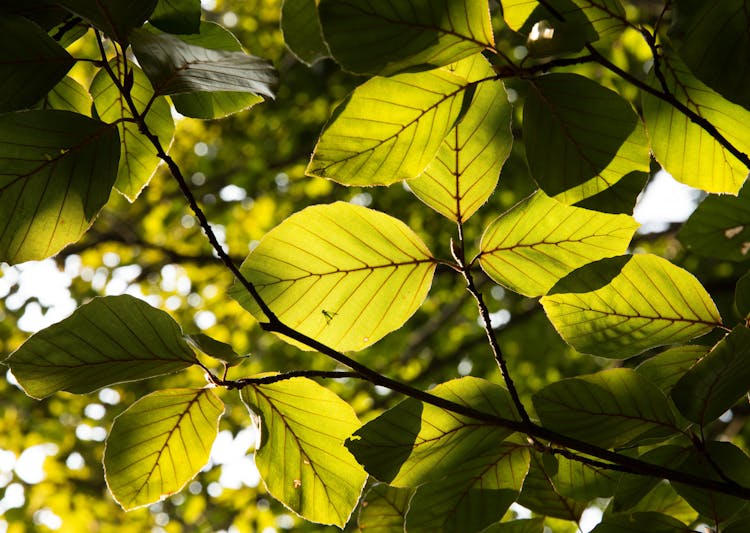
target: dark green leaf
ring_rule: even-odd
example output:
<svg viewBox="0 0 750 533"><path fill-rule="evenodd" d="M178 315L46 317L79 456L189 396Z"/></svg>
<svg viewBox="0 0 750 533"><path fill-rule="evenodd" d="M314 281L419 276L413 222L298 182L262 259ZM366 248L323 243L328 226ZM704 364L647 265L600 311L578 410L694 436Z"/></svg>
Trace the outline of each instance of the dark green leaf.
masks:
<svg viewBox="0 0 750 533"><path fill-rule="evenodd" d="M161 30L169 33L180 34L190 34L199 32L201 12L201 4L200 0L159 0L153 12L149 18L149 22Z"/></svg>
<svg viewBox="0 0 750 533"><path fill-rule="evenodd" d="M367 531L367 533L403 533L405 516L415 489L407 488L396 488L383 483L376 483L363 496L357 523L360 531Z"/></svg>
<svg viewBox="0 0 750 533"><path fill-rule="evenodd" d="M0 13L5 17L8 15L19 15L32 21L47 31L62 23L65 19L71 16L69 12L57 5L57 2L50 0L25 0L21 2L14 0L5 0L0 3Z"/></svg>
<svg viewBox="0 0 750 533"><path fill-rule="evenodd" d="M318 13L316 0L283 0L281 15L281 28L285 42L290 51L301 61L308 65L329 55L327 45L322 38L322 30Z"/></svg>
<svg viewBox="0 0 750 533"><path fill-rule="evenodd" d="M694 533L694 530L672 517L664 514L653 512L639 512L635 513L608 516L598 525L592 531L592 533L642 533L646 531L650 533Z"/></svg>
<svg viewBox="0 0 750 533"><path fill-rule="evenodd" d="M42 259L55 254L68 244L77 240L88 228L108 199L117 174L119 155L119 137L116 127L68 111L47 110L15 112L0 116L0 249L0 260L12 263Z"/></svg>
<svg viewBox="0 0 750 533"><path fill-rule="evenodd" d="M582 513L586 509L586 505L561 495L555 487L550 473L546 472L542 455L537 453L532 453L529 473L526 478L518 502L519 504L539 514L576 522L580 520Z"/></svg>
<svg viewBox="0 0 750 533"><path fill-rule="evenodd" d="M65 75L74 63L74 59L55 41L36 24L22 17L3 14L0 18L0 78L3 82L0 86L0 112L15 110L29 107L45 96Z"/></svg>
<svg viewBox="0 0 750 533"><path fill-rule="evenodd" d="M671 392L671 396L681 413L691 421L704 425L714 420L734 405L750 388L750 367L747 363L750 356L750 328L740 325L735 328L677 382Z"/></svg>
<svg viewBox="0 0 750 533"><path fill-rule="evenodd" d="M193 333L195 334L186 335L186 339L197 348L206 354L222 361L231 367L235 365L244 358L237 354L234 350L231 345L225 343L217 340L203 333Z"/></svg>
<svg viewBox="0 0 750 533"><path fill-rule="evenodd" d="M372 2L368 0L320 0L319 11L324 37L334 58L347 70L357 73L391 74L411 66L426 65L437 67L452 63L494 45L487 0L435 0L420 3L418 7L409 0L395 0L388 2Z"/></svg>
<svg viewBox="0 0 750 533"><path fill-rule="evenodd" d="M545 529L543 517L536 517L536 518L516 520L493 524L482 530L482 533L544 533Z"/></svg>
<svg viewBox="0 0 750 533"><path fill-rule="evenodd" d="M649 173L638 171L634 171L627 174L618 181L612 186L596 194L574 204L579 207L615 214L632 214L638 198L649 180Z"/></svg>
<svg viewBox="0 0 750 533"><path fill-rule="evenodd" d="M547 471L550 475L557 491L563 496L579 501L584 502L599 498L611 497L621 474L608 469L583 462L572 460L562 456L544 455L544 463Z"/></svg>
<svg viewBox="0 0 750 533"><path fill-rule="evenodd" d="M140 27L153 11L158 0L108 0L104 2L97 0L58 0L58 3L88 21L94 26L119 43L124 44L128 42L129 34L132 29Z"/></svg>
<svg viewBox="0 0 750 533"><path fill-rule="evenodd" d="M735 295L735 304L740 314L747 319L750 315L750 271L749 271L739 279L736 286Z"/></svg>
<svg viewBox="0 0 750 533"><path fill-rule="evenodd" d="M59 391L66 391L79 394L93 391L99 388L121 382L139 380L182 370L197 362L193 352L184 340L179 326L168 314L128 295L96 298L80 307L68 318L33 335L4 361L26 392L32 397L42 398Z"/></svg>
<svg viewBox="0 0 750 533"><path fill-rule="evenodd" d="M666 394L670 392L679 379L708 351L708 347L700 345L685 345L671 348L646 360L636 368L637 372L645 377Z"/></svg>

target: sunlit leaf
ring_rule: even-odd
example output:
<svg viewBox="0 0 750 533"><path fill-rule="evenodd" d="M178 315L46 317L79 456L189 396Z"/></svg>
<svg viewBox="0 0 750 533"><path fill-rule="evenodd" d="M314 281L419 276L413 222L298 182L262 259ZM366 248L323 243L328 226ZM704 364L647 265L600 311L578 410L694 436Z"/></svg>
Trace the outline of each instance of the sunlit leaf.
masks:
<svg viewBox="0 0 750 533"><path fill-rule="evenodd" d="M544 517L535 517L537 518L514 520L494 524L482 530L482 533L544 533L545 529L544 522Z"/></svg>
<svg viewBox="0 0 750 533"><path fill-rule="evenodd" d="M624 25L625 11L618 0L550 0L543 2L536 0L502 0L503 10L503 17L510 28L517 32L531 21L535 22L544 19L554 23L560 18L569 21L582 14L590 21L597 33L601 36L618 29ZM544 9L544 5L551 7L554 13Z"/></svg>
<svg viewBox="0 0 750 533"><path fill-rule="evenodd" d="M15 263L46 258L58 252L66 245L77 240L88 228L108 198L116 177L119 154L119 139L117 128L68 111L46 110L9 113L0 116L0 217L0 261Z"/></svg>
<svg viewBox="0 0 750 533"><path fill-rule="evenodd" d="M213 442L217 436L219 421L224 411L224 405L211 389L170 389L158 391L141 398L116 418L106 444L103 461L107 484L114 498L126 511L153 503L178 492L203 468L208 461Z"/></svg>
<svg viewBox="0 0 750 533"><path fill-rule="evenodd" d="M678 380L708 351L708 347L699 345L687 345L670 348L648 359L639 365L636 370L664 392L669 393Z"/></svg>
<svg viewBox="0 0 750 533"><path fill-rule="evenodd" d="M615 256L625 252L634 233L639 226L632 217L625 215L611 215L566 205L550 198L541 191L537 191L492 222L482 236L478 258L483 269L495 281L526 296L539 296L544 294L562 277L583 265L602 258Z"/></svg>
<svg viewBox="0 0 750 533"><path fill-rule="evenodd" d="M194 45L174 35L143 30L132 31L133 50L141 66L159 95L199 92L234 91L244 92L274 98L274 89L278 80L276 72L272 65L266 60L237 51L231 51Z"/></svg>
<svg viewBox="0 0 750 533"><path fill-rule="evenodd" d="M432 0L415 4L409 0L394 0L390 2L373 2L366 0L319 0L319 10L324 36L334 58L347 70L357 73L385 74L393 73L408 67L420 65L442 66L459 60L494 45L488 0Z"/></svg>
<svg viewBox="0 0 750 533"><path fill-rule="evenodd" d="M0 112L26 108L37 102L62 79L74 63L74 59L64 49L36 24L20 16L4 14L0 18L0 78L3 82L0 86Z"/></svg>
<svg viewBox="0 0 750 533"><path fill-rule="evenodd" d="M196 333L184 336L188 341L204 353L222 361L232 367L240 362L244 358L235 352L231 345L217 340L203 333Z"/></svg>
<svg viewBox="0 0 750 533"><path fill-rule="evenodd" d="M650 533L694 533L694 530L676 519L668 515L654 512L637 512L628 514L610 515L605 517L602 522L593 529L591 533L640 533L647 531Z"/></svg>
<svg viewBox="0 0 750 533"><path fill-rule="evenodd" d="M343 445L344 439L361 426L351 406L329 390L306 378L294 378L270 384L249 386L242 390L242 398L254 414L261 416L261 444L255 455L255 462L269 492L285 505L308 520L318 523L333 524L343 527L347 522L360 497L367 475Z"/></svg>
<svg viewBox="0 0 750 533"><path fill-rule="evenodd" d="M285 42L290 51L301 61L309 65L320 59L329 55L327 45L322 38L322 30L318 13L316 0L283 0L280 23Z"/></svg>
<svg viewBox="0 0 750 533"><path fill-rule="evenodd" d="M421 305L430 287L435 267L435 261L421 239L403 223L383 213L343 202L312 206L293 215L267 234L242 264L241 271L256 287L261 296L281 321L300 332L339 350L358 350L375 342L388 333L400 327ZM229 293L260 320L265 320L262 311L241 285L235 283Z"/></svg>
<svg viewBox="0 0 750 533"><path fill-rule="evenodd" d="M586 505L561 495L554 486L551 476L545 469L542 455L538 453L532 453L530 467L519 498L518 503L538 514L578 522L583 512L586 508Z"/></svg>
<svg viewBox="0 0 750 533"><path fill-rule="evenodd" d="M120 135L120 154L117 180L115 186L131 202L136 199L155 173L160 162L153 145L140 131L138 125L131 121L124 121L133 117L130 107L121 94L120 89L104 70L100 70L91 83L90 92L93 98L98 117L105 122L116 124ZM137 66L128 63L127 68L134 80L130 94L139 113L143 113L150 101L151 103L145 121L150 131L158 138L164 149L168 150L171 144L175 128L169 104L164 97L156 97L152 103L153 91L147 78ZM111 69L122 79L124 65L115 59L110 64Z"/></svg>
<svg viewBox="0 0 750 533"><path fill-rule="evenodd" d="M749 390L750 374L750 365L746 364L750 356L750 329L739 325L691 368L674 386L671 395L680 412L688 419L703 425L717 418L735 404Z"/></svg>
<svg viewBox="0 0 750 533"><path fill-rule="evenodd" d="M748 174L748 168L721 145L704 129L667 102L643 91L643 113L654 156L666 171L678 181L709 192L737 194ZM679 60L670 56L666 56L659 62L668 87L677 100L709 122L731 143L742 152L750 153L750 130L746 126L750 121L750 111L724 99L695 78ZM658 87L653 75L651 84Z"/></svg>
<svg viewBox="0 0 750 533"><path fill-rule="evenodd" d="M566 435L606 448L620 447L635 441L644 434L666 436L678 431L666 397L659 389L632 369L618 368L603 371L593 374L566 379L548 385L533 396L534 406L545 427Z"/></svg>
<svg viewBox="0 0 750 533"><path fill-rule="evenodd" d="M583 76L572 74L549 74L532 80L524 109L524 138L526 142L526 157L533 177L546 193L567 204L571 204L596 194L613 185L624 176L634 171L649 172L649 156L648 143L643 126L628 102L616 93Z"/></svg>
<svg viewBox="0 0 750 533"><path fill-rule="evenodd" d="M182 34L199 33L201 13L201 4L200 0L159 0L153 12L149 18L149 22L161 30L169 33Z"/></svg>
<svg viewBox="0 0 750 533"><path fill-rule="evenodd" d="M547 473L549 474L557 490L561 495L575 500L584 502L599 498L611 497L619 480L620 474L606 468L589 464L585 462L572 460L562 456L555 456L548 454L543 458Z"/></svg>
<svg viewBox="0 0 750 533"><path fill-rule="evenodd" d="M750 259L750 186L742 188L737 197L726 195L710 195L702 201L680 230L678 237L687 249L701 256L732 261L745 261Z"/></svg>
<svg viewBox="0 0 750 533"><path fill-rule="evenodd" d="M442 479L420 485L410 502L404 530L411 532L459 531L470 533L478 531L502 518L508 508L517 498L529 468L530 457L528 445L504 442L482 452L467 453L462 468Z"/></svg>
<svg viewBox="0 0 750 533"><path fill-rule="evenodd" d="M417 486L427 481L436 481L447 475L454 475L462 471L467 460L472 457L498 450L497 445L513 432L497 426L476 423L477 421L413 399L407 399L387 411L355 432L345 445L373 477L397 487ZM441 384L430 391L433 395L488 413L507 418L518 419L508 391L497 385L472 377L465 377Z"/></svg>
<svg viewBox="0 0 750 533"><path fill-rule="evenodd" d="M363 496L357 523L359 530L369 533L402 533L404 529L404 522L410 499L414 493L414 489L392 487L384 483L376 483Z"/></svg>
<svg viewBox="0 0 750 533"><path fill-rule="evenodd" d="M61 390L76 393L86 393L111 384L148 378L181 370L197 362L192 351L183 339L179 326L169 315L131 296L122 295L96 298L80 307L68 318L36 333L4 361L26 392L32 397L42 398Z"/></svg>
<svg viewBox="0 0 750 533"><path fill-rule="evenodd" d="M422 72L398 74L387 78L375 77L361 85L339 106L321 134L306 173L311 176L324 177L346 185L385 185L418 176L435 156L444 139L454 126L459 116L465 91L470 82L446 69L437 69Z"/></svg>
<svg viewBox="0 0 750 533"><path fill-rule="evenodd" d="M512 110L501 81L490 81L479 85L476 89L467 112L443 140L436 156L420 176L409 181L409 188L426 204L452 220L464 222L488 199L495 189L501 169L512 148L511 117ZM455 64L455 73L471 81L492 77L493 71L482 55L476 55Z"/></svg>
<svg viewBox="0 0 750 533"><path fill-rule="evenodd" d="M565 341L580 351L606 357L620 358L637 354L649 348L686 341L707 333L721 324L721 318L715 305L706 291L693 275L660 257L646 254L605 259L583 266L559 281L541 300L548 317Z"/></svg>
<svg viewBox="0 0 750 533"><path fill-rule="evenodd" d="M58 3L88 21L94 26L119 43L127 43L131 29L140 27L153 11L158 0L108 0L104 2L97 0L58 0Z"/></svg>
<svg viewBox="0 0 750 533"><path fill-rule="evenodd" d="M65 76L46 96L41 105L42 109L52 109L65 110L84 115L90 115L93 102L92 98L88 91L70 76Z"/></svg>

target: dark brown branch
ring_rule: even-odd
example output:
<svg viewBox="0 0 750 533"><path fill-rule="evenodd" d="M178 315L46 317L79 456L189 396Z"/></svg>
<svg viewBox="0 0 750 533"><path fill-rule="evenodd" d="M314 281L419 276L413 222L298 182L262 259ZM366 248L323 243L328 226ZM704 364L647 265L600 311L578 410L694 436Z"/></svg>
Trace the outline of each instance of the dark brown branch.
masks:
<svg viewBox="0 0 750 533"><path fill-rule="evenodd" d="M258 378L242 378L238 380L232 380L220 379L212 374L210 377L211 381L217 385L225 387L230 390L239 389L252 385L266 385L298 377L315 378L330 378L334 379L353 378L363 378L358 372L342 371L302 370L296 370Z"/></svg>

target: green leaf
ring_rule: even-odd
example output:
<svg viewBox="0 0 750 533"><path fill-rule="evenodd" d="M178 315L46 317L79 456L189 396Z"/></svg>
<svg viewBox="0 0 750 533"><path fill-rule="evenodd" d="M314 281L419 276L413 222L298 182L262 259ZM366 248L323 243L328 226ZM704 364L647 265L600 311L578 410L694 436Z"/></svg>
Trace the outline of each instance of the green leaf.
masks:
<svg viewBox="0 0 750 533"><path fill-rule="evenodd" d="M158 34L144 30L135 30L131 35L133 50L141 66L153 85L155 92L160 95L200 92L232 91L249 93L273 98L278 79L276 71L268 61L239 51L231 51L194 45L174 35L163 33Z"/></svg>
<svg viewBox="0 0 750 533"><path fill-rule="evenodd" d="M587 505L561 495L557 490L551 478L551 473L546 472L542 455L538 453L532 453L530 467L517 503L537 513L546 516L578 522Z"/></svg>
<svg viewBox="0 0 750 533"><path fill-rule="evenodd" d="M619 180L612 186L594 195L575 203L576 206L597 211L616 214L621 213L628 214L632 214L639 196L648 182L650 177L648 173L639 171L635 171L627 174Z"/></svg>
<svg viewBox="0 0 750 533"><path fill-rule="evenodd" d="M494 45L489 8L487 0L433 0L416 4L408 0L394 0L390 2L373 2L366 0L319 0L319 11L324 37L334 58L348 71L363 74L391 74L409 67L422 65L443 66L479 52Z"/></svg>
<svg viewBox="0 0 750 533"><path fill-rule="evenodd" d="M418 176L436 155L444 139L454 126L460 115L464 92L470 84L467 80L454 74L447 69L437 69L414 73L402 73L387 78L375 77L361 85L337 108L320 136L306 173L310 176L328 178L345 185L385 185Z"/></svg>
<svg viewBox="0 0 750 533"><path fill-rule="evenodd" d="M679 26L670 30L670 35L677 37L680 42L678 49L681 58L701 81L726 98L746 108L750 107L750 98L746 89L750 83L750 36L747 25L747 0L727 0L719 4L712 2L699 2L696 9L685 6L686 2L676 2L680 15ZM675 35L675 31L682 35Z"/></svg>
<svg viewBox="0 0 750 533"><path fill-rule="evenodd" d="M678 181L709 192L737 194L746 179L748 171L744 164L722 146L702 127L694 123L671 104L643 91L643 114L650 140L653 154L662 167ZM714 92L693 76L685 65L672 56L664 56L660 62L661 69L669 89L676 99L713 125L727 140L744 153L750 152L750 131L746 126L750 121L750 111L729 102ZM651 85L659 87L652 73Z"/></svg>
<svg viewBox="0 0 750 533"><path fill-rule="evenodd" d="M637 372L645 377L666 394L670 392L679 379L708 351L708 347L699 345L685 345L671 348L646 360L636 368Z"/></svg>
<svg viewBox="0 0 750 533"><path fill-rule="evenodd" d="M414 487L428 481L435 481L462 472L468 458L498 450L498 444L513 432L502 427L481 424L474 420L413 399L407 399L366 424L347 440L346 445L368 472L376 478L398 487ZM518 419L509 394L506 389L477 378L465 377L440 384L429 392L434 395L488 413L510 419Z"/></svg>
<svg viewBox="0 0 750 533"><path fill-rule="evenodd" d="M241 271L280 320L297 331L339 350L358 350L375 342L390 332L399 328L420 306L429 290L436 263L420 238L403 223L383 213L343 202L312 206L291 216L266 235L241 266ZM242 286L236 283L228 293L260 321L266 319L259 307Z"/></svg>
<svg viewBox="0 0 750 533"><path fill-rule="evenodd" d="M715 305L699 281L690 273L657 256L645 254L605 259L583 266L559 281L541 300L548 317L565 341L581 352L614 358L628 357L653 347L684 342L707 333L721 324L721 318Z"/></svg>
<svg viewBox="0 0 750 533"><path fill-rule="evenodd" d="M592 533L640 533L647 531L650 533L694 533L694 530L673 517L664 514L653 512L636 512L636 513L613 515L606 516L603 521L592 530Z"/></svg>
<svg viewBox="0 0 750 533"><path fill-rule="evenodd" d="M750 271L748 271L737 282L735 293L735 305L743 318L747 320L750 315Z"/></svg>
<svg viewBox="0 0 750 533"><path fill-rule="evenodd" d="M624 176L634 171L649 172L649 156L648 143L643 126L628 102L616 93L583 76L561 73L546 75L532 80L524 109L524 136L526 143L526 156L532 176L546 193L567 204L572 204L596 194L612 186Z"/></svg>
<svg viewBox="0 0 750 533"><path fill-rule="evenodd" d="M544 533L545 529L543 517L535 517L537 518L514 520L494 524L482 530L482 533Z"/></svg>
<svg viewBox="0 0 750 533"><path fill-rule="evenodd" d="M396 488L383 483L376 483L363 496L357 523L359 530L371 533L403 533L405 516L415 489L407 488Z"/></svg>
<svg viewBox="0 0 750 533"><path fill-rule="evenodd" d="M671 394L676 406L685 417L694 422L705 425L718 417L733 406L748 391L750 379L750 369L747 364L750 353L750 329L739 324L676 383Z"/></svg>
<svg viewBox="0 0 750 533"><path fill-rule="evenodd" d="M483 234L478 257L481 267L495 281L515 291L530 297L543 295L561 278L579 267L596 260L621 254L625 252L632 237L639 225L631 216L606 214L566 205L548 197L543 191L537 191L492 222Z"/></svg>
<svg viewBox="0 0 750 533"><path fill-rule="evenodd" d="M201 4L200 0L159 0L153 12L149 18L149 22L159 29L166 32L176 34L187 34L198 33L201 24L200 20L201 14Z"/></svg>
<svg viewBox="0 0 750 533"><path fill-rule="evenodd" d="M154 503L180 491L208 462L212 445L217 435L219 421L224 412L224 407L221 401L211 389L172 389L157 391L138 400L115 419L105 447L103 462L106 482L115 500L127 511Z"/></svg>
<svg viewBox="0 0 750 533"><path fill-rule="evenodd" d="M100 70L92 81L90 89L98 117L102 120L117 125L120 137L120 155L117 180L115 186L129 201L133 202L152 178L161 162L152 143L140 131L138 125L130 121L123 121L133 117L127 102L123 98L119 88L104 70ZM139 113L143 112L151 101L145 121L150 131L157 136L165 151L169 150L173 138L175 127L169 104L164 97L153 98L153 91L147 78L137 66L128 63L127 69L134 79L130 94ZM120 80L124 77L123 64L116 59L110 62L110 67L117 75Z"/></svg>
<svg viewBox="0 0 750 533"><path fill-rule="evenodd" d="M175 94L171 96L176 109L182 114L188 117L206 119L221 118L249 108L256 104L264 101L262 96L249 92L225 91L204 91L198 92ZM183 35L179 38L188 44L214 50L244 53L241 45L237 39L231 32L219 25L211 22L201 22L199 33L194 35Z"/></svg>
<svg viewBox="0 0 750 533"><path fill-rule="evenodd" d="M197 362L193 352L183 339L179 326L167 313L129 295L97 297L80 307L69 317L33 335L4 361L25 391L32 397L42 398L62 390L79 394L91 392L99 388L121 382L145 379L182 370Z"/></svg>
<svg viewBox="0 0 750 533"><path fill-rule="evenodd" d="M568 22L574 21L582 15L584 15L598 35L602 36L621 29L626 13L618 0L550 0L543 2L533 0L502 0L503 10L503 17L510 28L517 32L525 26L529 26L529 22L534 23L544 20L554 23L560 22L560 18ZM544 4L552 8L554 13L544 8Z"/></svg>
<svg viewBox="0 0 750 533"><path fill-rule="evenodd" d="M119 154L119 139L116 127L67 111L46 110L11 113L0 116L0 234L0 261L15 263L46 258L57 253L68 244L77 240L88 228L108 199L116 177Z"/></svg>
<svg viewBox="0 0 750 533"><path fill-rule="evenodd" d="M323 39L320 19L318 13L316 0L283 0L281 11L281 28L285 43L294 56L308 66L322 58L330 56L327 45Z"/></svg>
<svg viewBox="0 0 750 533"><path fill-rule="evenodd" d="M97 0L58 0L58 3L86 20L109 37L122 44L127 44L131 30L140 27L154 10L158 0L108 0L104 2Z"/></svg>
<svg viewBox="0 0 750 533"><path fill-rule="evenodd" d="M0 18L0 79L4 80L0 87L0 112L15 110L29 107L45 96L65 75L75 61L64 49L36 24L22 17L4 14Z"/></svg>
<svg viewBox="0 0 750 533"><path fill-rule="evenodd" d="M66 76L47 94L41 105L42 109L55 109L69 111L83 115L90 115L93 102L92 98L88 91L70 76Z"/></svg>
<svg viewBox="0 0 750 533"><path fill-rule="evenodd" d="M544 426L549 429L603 448L616 448L635 442L646 433L650 436L668 436L678 431L666 397L659 389L632 369L617 368L575 378L565 379L548 385L533 396L534 406Z"/></svg>
<svg viewBox="0 0 750 533"><path fill-rule="evenodd" d="M196 333L185 336L186 340L204 353L225 363L229 366L233 366L239 363L244 358L235 352L231 345L217 340L203 333Z"/></svg>
<svg viewBox="0 0 750 533"><path fill-rule="evenodd" d="M267 385L252 385L242 390L242 398L252 412L261 417L261 443L255 455L255 462L269 492L285 505L309 521L344 526L357 503L368 476L343 445L344 439L361 425L351 406L329 390L306 378L292 378Z"/></svg>
<svg viewBox="0 0 750 533"><path fill-rule="evenodd" d="M409 181L408 186L417 197L429 206L452 220L464 222L483 204L495 190L501 169L512 148L511 116L512 110L501 81L493 81L480 84L476 89L468 109L460 121L443 140L435 158L421 175ZM456 63L454 72L470 81L485 79L493 75L493 70L481 53Z"/></svg>
<svg viewBox="0 0 750 533"><path fill-rule="evenodd" d="M529 468L530 458L528 445L504 442L482 452L466 454L462 468L440 480L420 485L410 502L404 530L411 532L460 531L464 533L476 532L501 519L509 507L517 498Z"/></svg>
<svg viewBox="0 0 750 533"><path fill-rule="evenodd" d="M620 474L606 468L596 466L580 461L575 461L562 456L554 456L549 454L542 456L547 470L556 489L561 495L578 501L585 502L598 498L606 498L612 496L619 480Z"/></svg>
<svg viewBox="0 0 750 533"><path fill-rule="evenodd" d="M4 17L8 15L19 15L32 21L47 31L62 23L62 22L71 15L64 9L57 5L51 0L27 0L20 2L9 0L3 0L0 4L0 13Z"/></svg>
<svg viewBox="0 0 750 533"><path fill-rule="evenodd" d="M750 186L742 188L737 197L725 195L711 195L705 198L681 228L678 234L679 239L687 249L701 256L732 261L745 261L750 259Z"/></svg>

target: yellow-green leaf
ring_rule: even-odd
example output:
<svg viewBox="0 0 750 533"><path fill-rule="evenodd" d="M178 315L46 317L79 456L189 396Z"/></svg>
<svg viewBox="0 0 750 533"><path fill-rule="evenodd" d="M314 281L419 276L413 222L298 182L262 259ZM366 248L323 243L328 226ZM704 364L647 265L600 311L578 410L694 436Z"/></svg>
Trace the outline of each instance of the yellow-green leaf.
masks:
<svg viewBox="0 0 750 533"><path fill-rule="evenodd" d="M646 254L605 259L583 266L559 281L541 300L548 317L565 341L580 351L606 357L621 358L637 354L647 349L663 345L680 343L705 334L722 323L717 309L710 296L693 275L660 257Z"/></svg>
<svg viewBox="0 0 750 533"><path fill-rule="evenodd" d="M621 254L625 252L632 237L639 225L631 216L606 214L563 204L549 197L540 190L533 194L493 221L482 236L478 258L481 266L493 280L517 292L531 297L543 295L561 278L581 266L596 260Z"/></svg>
<svg viewBox="0 0 750 533"><path fill-rule="evenodd" d="M512 148L511 115L512 111L501 81L491 81L479 84L466 113L444 139L435 158L420 176L409 181L409 188L426 204L452 220L464 222L486 201L495 189L501 169ZM453 64L454 72L472 82L491 77L494 72L483 56L479 54Z"/></svg>
<svg viewBox="0 0 750 533"><path fill-rule="evenodd" d="M384 483L375 483L363 496L357 523L359 530L371 533L403 533L405 517L411 499L415 489L392 487Z"/></svg>
<svg viewBox="0 0 750 533"><path fill-rule="evenodd" d="M106 444L103 460L107 485L115 500L127 511L153 503L178 492L203 468L208 461L213 442L217 436L219 420L224 412L224 405L211 389L168 389L149 394L136 402L116 418Z"/></svg>
<svg viewBox="0 0 750 533"><path fill-rule="evenodd" d="M267 234L242 264L241 271L256 287L261 296L282 322L302 333L339 350L358 350L375 342L388 333L400 327L421 305L429 289L436 264L429 251L419 237L403 223L383 213L343 202L313 206L293 215ZM236 283L230 290L230 295L260 320L266 319L259 307L241 285Z"/></svg>
<svg viewBox="0 0 750 533"><path fill-rule="evenodd" d="M460 114L464 93L470 82L446 69L437 69L414 73L403 73L388 77L375 77L361 85L339 106L321 134L306 173L311 176L328 178L345 185L384 185L416 177L431 162L449 131L453 128Z"/></svg>
<svg viewBox="0 0 750 533"><path fill-rule="evenodd" d="M343 527L347 522L360 497L367 475L343 444L346 438L361 425L351 406L329 390L306 378L293 378L270 384L248 386L242 390L242 399L254 414L260 417L261 444L255 455L255 462L269 492L285 505L309 521Z"/></svg>
<svg viewBox="0 0 750 533"><path fill-rule="evenodd" d="M66 76L48 93L42 103L42 109L54 109L65 110L85 115L90 115L93 102L92 98L89 92L74 79L70 76Z"/></svg>

